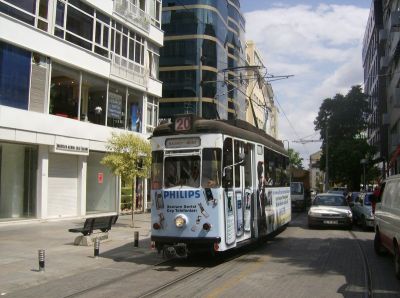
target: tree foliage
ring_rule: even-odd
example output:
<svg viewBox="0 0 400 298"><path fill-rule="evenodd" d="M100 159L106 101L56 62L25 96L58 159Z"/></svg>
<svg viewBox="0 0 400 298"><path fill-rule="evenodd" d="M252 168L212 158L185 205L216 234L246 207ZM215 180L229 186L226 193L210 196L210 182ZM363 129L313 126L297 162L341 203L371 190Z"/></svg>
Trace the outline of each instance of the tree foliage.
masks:
<svg viewBox="0 0 400 298"><path fill-rule="evenodd" d="M137 177L144 178L149 176L151 164L151 148L150 143L142 138L131 133L127 133L117 134L113 133L106 147L109 152L102 160L101 163L109 167L114 174L120 176L124 179L131 180Z"/></svg>
<svg viewBox="0 0 400 298"><path fill-rule="evenodd" d="M289 159L291 167L294 167L299 169L303 169L303 164L302 166L303 158L300 157L300 154L293 149L291 148L289 148L288 151Z"/></svg>
<svg viewBox="0 0 400 298"><path fill-rule="evenodd" d="M328 143L328 154L329 176L331 182L341 184L346 184L352 189L358 189L360 184L363 171L363 166L360 162L363 158L368 160L366 171L372 170L373 166L372 158L373 154L373 148L368 144L364 135L367 127L367 116L369 112L368 98L362 91L361 86L353 86L349 92L344 96L341 94L337 94L332 98L326 98L321 105L317 118L314 122L316 130L320 130L321 139L323 140L322 147L322 153L320 165L321 169L325 171L326 157L326 149Z"/></svg>

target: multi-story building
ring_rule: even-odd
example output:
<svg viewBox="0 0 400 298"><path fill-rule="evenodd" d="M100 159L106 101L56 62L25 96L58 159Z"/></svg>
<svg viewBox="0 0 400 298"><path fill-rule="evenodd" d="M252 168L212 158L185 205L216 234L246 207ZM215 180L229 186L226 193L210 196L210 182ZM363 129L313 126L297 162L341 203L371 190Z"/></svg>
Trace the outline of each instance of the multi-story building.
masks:
<svg viewBox="0 0 400 298"><path fill-rule="evenodd" d="M320 150L310 155L310 162L309 166L310 178L310 188L319 191L317 192L321 192L323 191L324 183L324 172L320 170L320 161L322 153L322 151Z"/></svg>
<svg viewBox="0 0 400 298"><path fill-rule="evenodd" d="M400 172L400 90L400 68L399 64L400 58L400 2L391 0L373 0L371 6L369 19L365 34L363 51L364 71L365 72L364 79L366 93L370 96L372 114L370 116L370 127L368 133L370 143L376 146L378 150L378 155L384 162L382 168L383 172L383 176L388 175L396 174Z"/></svg>
<svg viewBox="0 0 400 298"><path fill-rule="evenodd" d="M106 151L106 144L112 133L128 132L147 138L157 124L158 110L158 99L161 95L162 85L158 78L159 47L163 45L163 33L161 29L161 0L31 0L27 1L0 0L0 219L80 217L89 214L119 212L120 181L100 162Z"/></svg>
<svg viewBox="0 0 400 298"><path fill-rule="evenodd" d="M268 134L277 139L278 132L277 129L277 109L274 103L274 93L271 85L265 78L266 69L261 54L253 41L246 41L246 57L248 65L247 78L248 81L246 101L246 121L263 130Z"/></svg>
<svg viewBox="0 0 400 298"><path fill-rule="evenodd" d="M160 118L171 118L174 114L185 113L193 113L205 118L235 119L233 118L245 119L245 97L246 92L245 67L245 21L240 9L240 0L221 0L217 1L195 0L164 0L163 7L162 28L165 33L164 46L161 50L160 67L160 77L163 82L163 97L160 101Z"/></svg>
<svg viewBox="0 0 400 298"><path fill-rule="evenodd" d="M386 75L388 63L384 53L384 45L388 36L388 32L383 26L383 20L382 1L373 0L371 4L370 12L367 25L364 36L363 44L362 57L364 72L364 91L367 95L369 99L369 107L371 112L368 117L368 128L367 133L368 143L376 148L376 153L374 157L375 162L379 165L384 175L386 162L388 158L388 133L387 116L386 83L387 76Z"/></svg>

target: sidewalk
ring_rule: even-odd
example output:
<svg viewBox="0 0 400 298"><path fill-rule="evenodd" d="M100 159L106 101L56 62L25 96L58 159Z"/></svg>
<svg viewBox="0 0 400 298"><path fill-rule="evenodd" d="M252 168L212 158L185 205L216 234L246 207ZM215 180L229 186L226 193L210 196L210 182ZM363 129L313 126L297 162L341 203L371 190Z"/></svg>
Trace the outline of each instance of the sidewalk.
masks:
<svg viewBox="0 0 400 298"><path fill-rule="evenodd" d="M160 258L155 251L150 249L150 213L134 214L135 227L131 229L131 215L120 215L119 219L109 232L109 240L101 243L100 248L100 258L94 259L94 247L73 245L74 239L80 234L68 232L68 228L81 227L84 220L67 220L8 224L0 225L0 295L4 296L12 292L83 272L114 264L119 261L146 257L153 259ZM45 249L45 272L38 272L38 249ZM139 231L139 247L134 247L134 231ZM133 265L147 262L143 260L139 262L130 262Z"/></svg>

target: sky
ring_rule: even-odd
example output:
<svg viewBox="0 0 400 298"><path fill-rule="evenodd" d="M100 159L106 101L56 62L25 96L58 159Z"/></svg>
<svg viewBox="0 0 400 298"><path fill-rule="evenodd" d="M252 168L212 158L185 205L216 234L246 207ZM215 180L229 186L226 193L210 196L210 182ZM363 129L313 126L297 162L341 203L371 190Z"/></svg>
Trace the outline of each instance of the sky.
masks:
<svg viewBox="0 0 400 298"><path fill-rule="evenodd" d="M313 0L241 0L241 8L246 20L246 39L255 41L256 45L261 52L268 74L277 75L294 75L288 79L272 82L275 98L275 104L280 111L278 119L279 135L280 140L289 140L289 147L300 153L304 167L308 168L310 154L317 152L320 148L322 142L310 142L306 144L296 143L299 139L319 140L319 132L314 130L314 121L318 114L319 108L324 99L334 97L337 93L346 94L352 86L363 83L362 52L362 44L366 25L368 19L371 0L327 0L323 1ZM287 148L288 142L283 142Z"/></svg>

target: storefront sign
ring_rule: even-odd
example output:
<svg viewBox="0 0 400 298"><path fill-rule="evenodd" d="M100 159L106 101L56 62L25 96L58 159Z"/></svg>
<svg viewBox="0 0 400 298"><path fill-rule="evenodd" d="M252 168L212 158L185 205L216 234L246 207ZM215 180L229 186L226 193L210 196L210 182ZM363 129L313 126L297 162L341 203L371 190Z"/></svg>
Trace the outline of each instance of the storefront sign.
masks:
<svg viewBox="0 0 400 298"><path fill-rule="evenodd" d="M89 153L89 148L84 146L71 145L65 144L57 144L59 143L55 144L54 152L58 152L78 153L83 153L86 155L90 154Z"/></svg>
<svg viewBox="0 0 400 298"><path fill-rule="evenodd" d="M103 184L104 176L102 172L101 172L97 174L98 184Z"/></svg>

